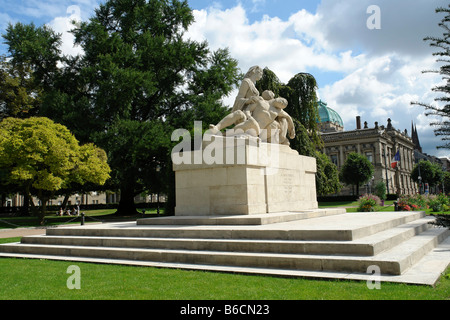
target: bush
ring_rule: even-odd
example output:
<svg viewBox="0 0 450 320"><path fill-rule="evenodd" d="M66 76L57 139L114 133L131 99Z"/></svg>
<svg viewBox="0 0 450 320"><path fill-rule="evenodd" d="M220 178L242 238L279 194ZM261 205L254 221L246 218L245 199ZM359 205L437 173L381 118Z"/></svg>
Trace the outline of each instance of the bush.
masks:
<svg viewBox="0 0 450 320"><path fill-rule="evenodd" d="M447 211L450 205L450 201L448 197L444 194L436 195L424 195L419 194L415 195L405 195L400 197L398 204L400 211L409 211L424 210L430 208L434 212Z"/></svg>
<svg viewBox="0 0 450 320"><path fill-rule="evenodd" d="M374 188L375 189L375 193L381 200L385 200L387 199L386 190L386 185L384 181L382 179L382 181L377 182Z"/></svg>
<svg viewBox="0 0 450 320"><path fill-rule="evenodd" d="M380 205L381 201L379 197L375 195L369 194L365 194L359 198L358 203L359 203L357 211L360 212L371 212L375 211L375 206Z"/></svg>
<svg viewBox="0 0 450 320"><path fill-rule="evenodd" d="M437 196L430 196L429 198L428 205L430 209L432 209L433 212L448 211L450 202L448 198L445 194L440 194Z"/></svg>
<svg viewBox="0 0 450 320"><path fill-rule="evenodd" d="M430 200L429 204L430 210L431 208L433 212L438 212L442 211L443 206L441 202L437 199L432 199L434 200Z"/></svg>
<svg viewBox="0 0 450 320"><path fill-rule="evenodd" d="M400 211L415 211L422 210L426 209L429 201L428 196L418 194L416 195L407 195L401 196L399 200L398 205Z"/></svg>

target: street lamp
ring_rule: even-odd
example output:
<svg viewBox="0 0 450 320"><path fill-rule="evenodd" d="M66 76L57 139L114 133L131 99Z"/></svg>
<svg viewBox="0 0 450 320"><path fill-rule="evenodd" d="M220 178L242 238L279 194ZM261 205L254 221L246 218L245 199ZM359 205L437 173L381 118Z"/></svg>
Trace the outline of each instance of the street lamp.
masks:
<svg viewBox="0 0 450 320"><path fill-rule="evenodd" d="M422 194L422 178L419 174L418 178L419 184L419 194Z"/></svg>
<svg viewBox="0 0 450 320"><path fill-rule="evenodd" d="M159 217L160 213L159 198L159 187L158 185L157 200L157 214ZM159 164L156 166L156 170L158 174L159 174L159 173L161 169L160 165Z"/></svg>

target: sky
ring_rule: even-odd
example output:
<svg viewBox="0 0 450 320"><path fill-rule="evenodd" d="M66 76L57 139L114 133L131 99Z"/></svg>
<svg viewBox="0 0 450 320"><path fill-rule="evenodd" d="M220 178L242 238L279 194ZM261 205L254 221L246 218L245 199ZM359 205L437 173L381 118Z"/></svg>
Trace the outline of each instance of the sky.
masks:
<svg viewBox="0 0 450 320"><path fill-rule="evenodd" d="M410 104L413 100L432 104L437 96L431 89L443 80L438 75L421 72L425 70L437 70L440 65L432 55L435 50L422 40L427 36L439 36L443 33L438 24L444 15L435 13L436 7L448 7L448 1L440 0L221 0L215 1L199 0L187 0L193 11L195 20L184 36L197 41L207 41L211 49L228 48L232 57L238 61L240 70L244 73L253 65L270 68L285 84L298 72L308 72L316 78L319 98L340 114L344 122L345 130L356 129L356 116L361 116L362 121L373 127L375 122L385 126L389 117L396 129L410 133L412 121L417 128L423 151L430 155L450 158L450 150L435 148L443 142L434 135L433 117L425 115L426 111L423 107ZM47 24L63 36L63 51L67 54L82 54L81 48L73 46L73 37L67 32L71 27L70 20L88 20L101 0L0 0L0 33L4 33L9 22L34 23L38 25ZM235 92L224 100L226 104L232 105L235 96ZM0 54L6 54L7 47L1 42Z"/></svg>

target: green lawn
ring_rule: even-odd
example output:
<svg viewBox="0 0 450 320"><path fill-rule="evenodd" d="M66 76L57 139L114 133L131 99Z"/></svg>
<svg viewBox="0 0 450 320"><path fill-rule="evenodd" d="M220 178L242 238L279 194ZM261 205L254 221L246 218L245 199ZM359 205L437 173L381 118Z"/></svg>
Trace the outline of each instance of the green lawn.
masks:
<svg viewBox="0 0 450 320"><path fill-rule="evenodd" d="M436 288L401 284L381 283L381 290L369 290L365 282L312 280L243 275L153 268L53 261L0 258L0 272L2 279L0 286L0 300L54 300L58 299L69 300L85 299L90 300L411 300L441 300L450 299L450 278L449 269ZM67 288L67 280L72 275L67 273L67 268L71 265L77 265L80 269L80 290L71 290Z"/></svg>

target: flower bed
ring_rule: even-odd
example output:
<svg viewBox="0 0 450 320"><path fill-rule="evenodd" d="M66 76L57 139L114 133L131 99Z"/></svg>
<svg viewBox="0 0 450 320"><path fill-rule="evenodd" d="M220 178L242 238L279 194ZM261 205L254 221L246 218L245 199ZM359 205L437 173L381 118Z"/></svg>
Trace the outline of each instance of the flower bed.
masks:
<svg viewBox="0 0 450 320"><path fill-rule="evenodd" d="M375 211L376 206L378 206L382 203L379 197L371 194L365 194L359 198L358 203L359 203L357 211L360 212L371 212Z"/></svg>
<svg viewBox="0 0 450 320"><path fill-rule="evenodd" d="M444 194L434 195L424 195L418 194L416 195L405 195L400 197L398 202L398 206L400 211L413 211L431 209L433 212L448 211L450 202L448 197Z"/></svg>

